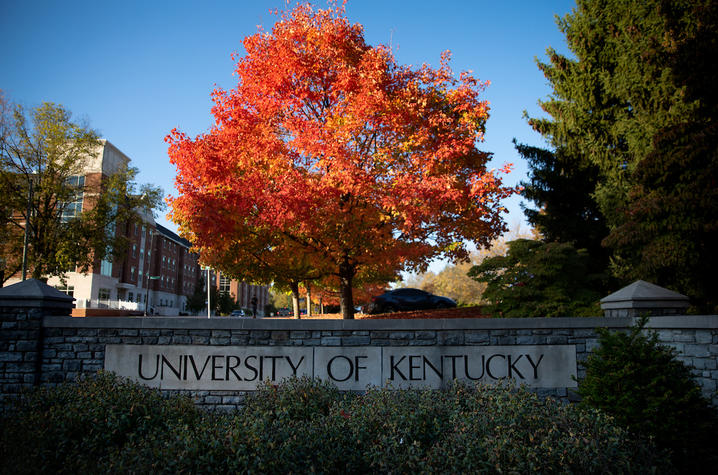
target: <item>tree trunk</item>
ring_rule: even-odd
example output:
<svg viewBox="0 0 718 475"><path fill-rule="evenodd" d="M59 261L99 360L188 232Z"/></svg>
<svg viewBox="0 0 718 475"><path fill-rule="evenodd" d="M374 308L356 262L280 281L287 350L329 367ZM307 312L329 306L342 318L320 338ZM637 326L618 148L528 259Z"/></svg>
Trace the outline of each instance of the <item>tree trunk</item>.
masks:
<svg viewBox="0 0 718 475"><path fill-rule="evenodd" d="M293 282L289 284L292 295L292 299L294 318L300 319L301 317L299 306L299 282Z"/></svg>
<svg viewBox="0 0 718 475"><path fill-rule="evenodd" d="M352 286L353 279L355 272L354 266L345 261L339 266L340 276L340 303L342 319L354 319L354 312Z"/></svg>
<svg viewBox="0 0 718 475"><path fill-rule="evenodd" d="M307 310L307 317L312 316L311 303L311 284L308 280L305 283L306 290Z"/></svg>

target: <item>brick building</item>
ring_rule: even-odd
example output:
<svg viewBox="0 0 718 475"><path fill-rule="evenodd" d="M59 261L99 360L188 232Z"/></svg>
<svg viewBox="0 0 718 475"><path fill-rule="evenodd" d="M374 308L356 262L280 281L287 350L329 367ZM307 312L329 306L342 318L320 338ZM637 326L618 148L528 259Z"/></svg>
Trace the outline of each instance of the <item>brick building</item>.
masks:
<svg viewBox="0 0 718 475"><path fill-rule="evenodd" d="M48 280L48 284L74 297L76 308L74 316L102 314L102 310L122 310L135 313L139 312L157 315L176 315L188 313L186 307L187 296L193 294L199 285L203 289L205 276L198 263L198 255L190 252L191 244L167 228L156 223L150 212L140 212L141 223L117 223L111 232L122 233L130 239L127 252L123 260L113 262L105 260L95 262L87 274L73 271L67 273L64 280L54 276ZM71 177L77 186L88 188L98 184L104 178L128 167L130 158L107 140L102 140L96 155L89 160L83 175ZM268 299L268 288L264 286L253 286L240 282L230 280L220 276L212 279L212 284L223 290L227 289L241 307L249 308L251 297L258 296L260 310ZM65 208L62 219L71 219L92 206L92 198L84 193L78 193L75 201ZM9 285L20 280L20 275L6 282Z"/></svg>

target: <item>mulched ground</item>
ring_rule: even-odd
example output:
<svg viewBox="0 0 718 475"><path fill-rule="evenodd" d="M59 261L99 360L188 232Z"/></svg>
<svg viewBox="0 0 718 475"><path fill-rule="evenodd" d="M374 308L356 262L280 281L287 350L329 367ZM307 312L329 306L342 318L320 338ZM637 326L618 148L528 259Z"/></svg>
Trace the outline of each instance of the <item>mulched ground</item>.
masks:
<svg viewBox="0 0 718 475"><path fill-rule="evenodd" d="M359 313L355 314L355 319L435 319L458 318L491 318L491 315L485 314L479 305L474 307L465 307L449 309L440 309L390 313L374 315ZM308 316L302 315L301 319L342 319L341 314L325 314ZM292 317L264 317L267 318L294 318Z"/></svg>

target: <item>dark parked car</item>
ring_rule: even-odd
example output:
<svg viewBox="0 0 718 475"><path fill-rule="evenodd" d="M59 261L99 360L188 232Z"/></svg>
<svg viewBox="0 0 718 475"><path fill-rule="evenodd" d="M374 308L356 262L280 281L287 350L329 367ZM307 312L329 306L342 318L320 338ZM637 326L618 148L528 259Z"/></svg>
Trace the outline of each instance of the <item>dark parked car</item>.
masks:
<svg viewBox="0 0 718 475"><path fill-rule="evenodd" d="M370 314L427 309L447 308L456 307L456 303L452 299L445 297L437 296L419 289L407 288L402 288L388 291L381 295L373 298L371 303L367 309Z"/></svg>

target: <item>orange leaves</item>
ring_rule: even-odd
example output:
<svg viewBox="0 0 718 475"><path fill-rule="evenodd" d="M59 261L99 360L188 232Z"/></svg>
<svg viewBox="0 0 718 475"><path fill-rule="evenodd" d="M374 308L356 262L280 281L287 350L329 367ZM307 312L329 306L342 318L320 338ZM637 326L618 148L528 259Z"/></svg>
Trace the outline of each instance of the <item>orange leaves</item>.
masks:
<svg viewBox="0 0 718 475"><path fill-rule="evenodd" d="M460 258L466 251L463 245L449 245L467 240L487 242L503 229L498 202L516 190L504 187L496 174L485 170L490 155L478 150L488 115L488 104L478 97L485 85L466 72L456 78L450 68L450 53L442 54L439 68L399 66L387 46L370 47L364 42L362 26L349 23L341 6L316 11L307 3L283 14L270 32L260 31L244 40L246 55L236 58L237 88L213 91L215 126L207 133L193 139L174 129L167 137L171 162L177 166L177 197L170 198L173 218L216 263L232 263L233 269L249 265L252 256L241 249L251 249L267 263L272 255L279 256L295 269L313 267L316 275L339 275L339 268L379 280L403 268L425 265L430 258L443 254ZM306 257L299 267L295 255ZM274 259L274 266L281 266L281 259Z"/></svg>

